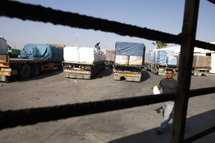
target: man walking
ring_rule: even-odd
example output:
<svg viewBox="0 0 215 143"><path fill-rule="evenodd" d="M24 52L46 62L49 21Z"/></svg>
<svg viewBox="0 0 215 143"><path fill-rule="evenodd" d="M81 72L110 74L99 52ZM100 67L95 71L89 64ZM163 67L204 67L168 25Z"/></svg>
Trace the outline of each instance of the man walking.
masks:
<svg viewBox="0 0 215 143"><path fill-rule="evenodd" d="M162 89L163 94L172 94L176 95L177 89L177 82L174 78L173 80L174 75L174 71L171 69L166 69L166 73L165 74L166 78L162 79L159 84L158 87L160 89ZM174 106L174 102L172 101L166 101L168 102L164 102L162 106L163 110L163 117L160 127L157 131L157 134L162 134L168 125L170 120L171 120L171 115L173 111Z"/></svg>

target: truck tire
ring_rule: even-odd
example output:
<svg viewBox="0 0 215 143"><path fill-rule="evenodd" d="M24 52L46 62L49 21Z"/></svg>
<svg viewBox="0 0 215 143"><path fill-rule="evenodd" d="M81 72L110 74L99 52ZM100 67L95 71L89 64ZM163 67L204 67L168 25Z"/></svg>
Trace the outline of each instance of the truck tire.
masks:
<svg viewBox="0 0 215 143"><path fill-rule="evenodd" d="M63 71L63 64L59 63L61 64L58 64L58 69L59 71Z"/></svg>
<svg viewBox="0 0 215 143"><path fill-rule="evenodd" d="M40 71L40 66L37 64L33 64L31 67L31 76L33 76L34 77L39 75Z"/></svg>
<svg viewBox="0 0 215 143"><path fill-rule="evenodd" d="M26 79L30 76L31 72L31 68L28 64L24 64L24 66L23 64L20 70L19 74L21 78L22 79Z"/></svg>

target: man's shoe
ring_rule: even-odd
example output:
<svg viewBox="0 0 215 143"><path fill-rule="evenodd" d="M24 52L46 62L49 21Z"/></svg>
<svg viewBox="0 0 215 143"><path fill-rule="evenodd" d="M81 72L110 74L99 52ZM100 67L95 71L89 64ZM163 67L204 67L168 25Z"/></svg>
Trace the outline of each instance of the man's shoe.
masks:
<svg viewBox="0 0 215 143"><path fill-rule="evenodd" d="M157 130L156 131L157 135L159 135L163 134L163 130L159 129Z"/></svg>

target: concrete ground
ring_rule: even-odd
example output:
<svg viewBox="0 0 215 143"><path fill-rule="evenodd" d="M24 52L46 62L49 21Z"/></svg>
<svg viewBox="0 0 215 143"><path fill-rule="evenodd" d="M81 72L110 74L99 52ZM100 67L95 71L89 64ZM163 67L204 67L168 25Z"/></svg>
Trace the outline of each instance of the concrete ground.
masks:
<svg viewBox="0 0 215 143"><path fill-rule="evenodd" d="M0 143L83 143L168 143L171 139L171 123L168 130L162 135L158 136L155 132L159 126L162 116L155 111L160 105L160 103L151 105L103 113L64 119L48 122L38 123L34 125L20 126L0 130ZM163 78L163 76L154 75L149 72L144 72L144 77L142 82L140 83L121 81L114 81L110 69L106 69L93 80L81 80L64 78L61 72L57 72L45 73L36 78L32 78L26 81L13 80L11 83L0 83L0 111L52 106L68 104L109 99L114 99L126 97L131 97L143 95L147 95L152 94L151 87L158 84L159 80ZM185 134L186 138L215 125L215 94L201 96L192 98L189 101ZM207 87L211 87L215 85L215 75L209 75L207 76L196 77L192 76L191 87L193 89ZM215 133L213 133L193 142L196 143L214 143Z"/></svg>

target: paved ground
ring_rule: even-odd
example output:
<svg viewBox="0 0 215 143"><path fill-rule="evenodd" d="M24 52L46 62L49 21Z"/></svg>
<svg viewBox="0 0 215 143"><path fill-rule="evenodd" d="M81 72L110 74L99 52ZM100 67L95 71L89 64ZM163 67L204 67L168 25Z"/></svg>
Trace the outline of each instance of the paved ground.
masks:
<svg viewBox="0 0 215 143"><path fill-rule="evenodd" d="M39 123L34 125L22 126L0 130L0 143L65 143L69 142L74 143L131 143L168 143L171 139L171 126L164 135L158 136L154 133L159 126L161 118L161 114L156 113L155 110L161 104L152 104L154 105L145 106L123 110L78 117L43 123ZM10 83L0 83L0 110L19 109L42 107L67 104L91 101L145 95L151 94L151 87L157 84L163 76L159 76L146 72L144 74L144 78L141 83L137 83L122 81L114 81L111 75L111 71L107 69L95 79L91 80L79 80L64 78L62 74L58 72L46 73L37 78L33 78L27 81L14 81ZM190 136L203 130L215 125L215 94L207 95L193 98L189 100L188 115L187 113L186 137ZM215 86L215 75L208 75L210 76L198 77L192 77L191 89ZM195 142L196 143L214 143L215 133L213 133Z"/></svg>

